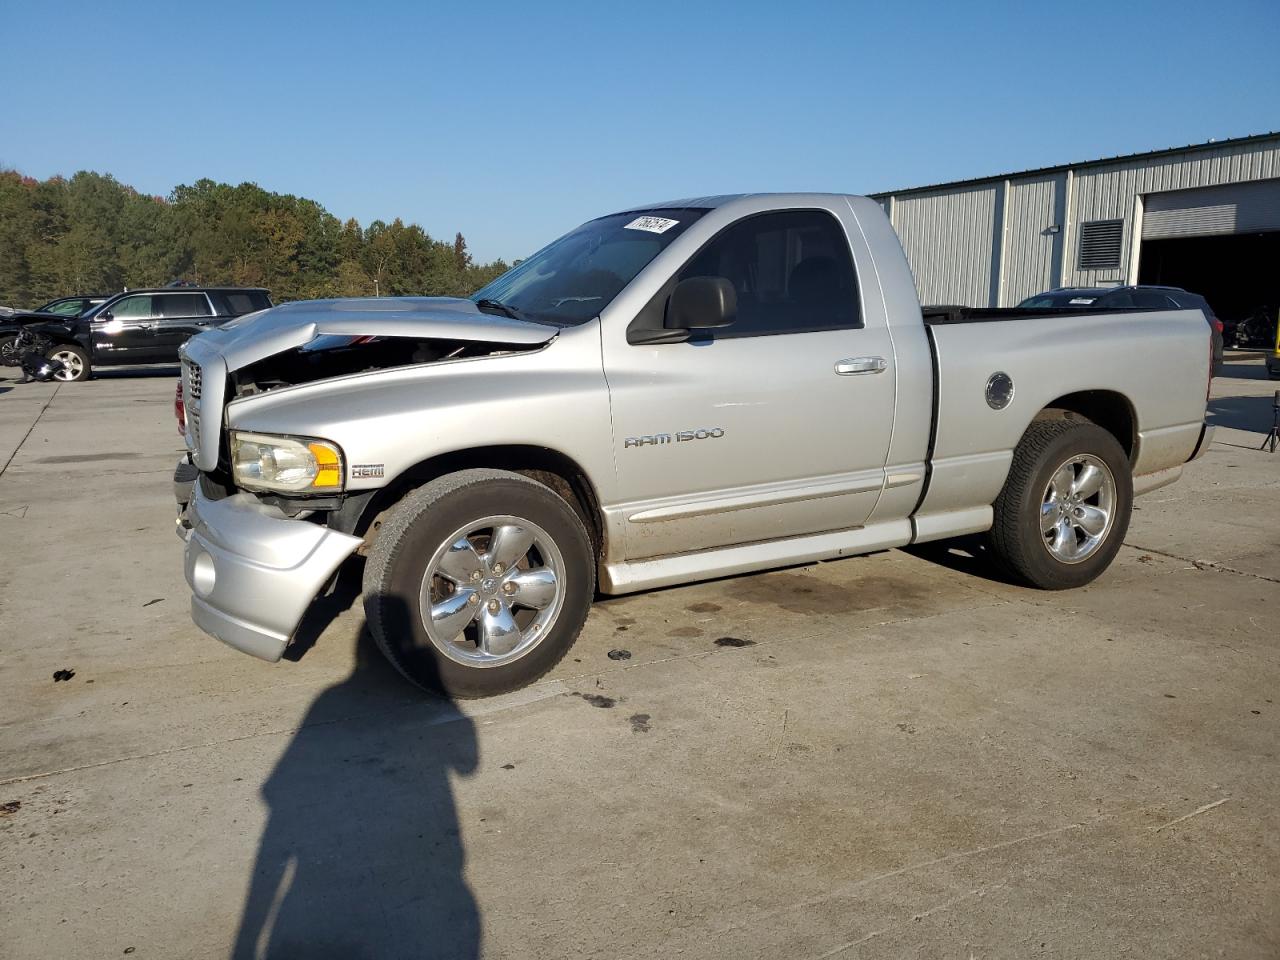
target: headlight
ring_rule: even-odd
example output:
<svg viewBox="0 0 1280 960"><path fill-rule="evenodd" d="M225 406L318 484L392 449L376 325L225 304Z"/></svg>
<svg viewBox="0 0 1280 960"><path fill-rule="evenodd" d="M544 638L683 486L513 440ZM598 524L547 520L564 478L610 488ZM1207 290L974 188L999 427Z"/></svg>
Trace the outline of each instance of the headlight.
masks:
<svg viewBox="0 0 1280 960"><path fill-rule="evenodd" d="M326 441L238 432L232 431L230 440L233 477L236 485L248 490L301 494L338 492L342 490L344 477L342 454L337 446Z"/></svg>

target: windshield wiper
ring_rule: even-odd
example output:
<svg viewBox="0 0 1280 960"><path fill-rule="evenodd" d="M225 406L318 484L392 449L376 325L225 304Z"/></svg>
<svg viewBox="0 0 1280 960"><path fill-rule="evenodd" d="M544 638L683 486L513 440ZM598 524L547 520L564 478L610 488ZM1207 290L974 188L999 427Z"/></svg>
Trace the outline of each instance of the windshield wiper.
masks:
<svg viewBox="0 0 1280 960"><path fill-rule="evenodd" d="M481 310L489 310L496 311L510 318L519 320L523 319L515 309L499 301L487 298L476 301L477 308Z"/></svg>

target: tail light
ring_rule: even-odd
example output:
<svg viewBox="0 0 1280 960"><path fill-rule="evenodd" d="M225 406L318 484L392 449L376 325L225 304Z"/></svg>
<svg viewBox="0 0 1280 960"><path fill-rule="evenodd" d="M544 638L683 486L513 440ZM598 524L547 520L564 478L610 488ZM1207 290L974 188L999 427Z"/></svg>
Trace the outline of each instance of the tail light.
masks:
<svg viewBox="0 0 1280 960"><path fill-rule="evenodd" d="M1225 329L1223 322L1215 317L1211 319L1214 328L1219 334L1223 334Z"/></svg>
<svg viewBox="0 0 1280 960"><path fill-rule="evenodd" d="M177 422L178 434L185 437L186 428L185 403L184 405L181 380L176 386L174 404L174 412Z"/></svg>

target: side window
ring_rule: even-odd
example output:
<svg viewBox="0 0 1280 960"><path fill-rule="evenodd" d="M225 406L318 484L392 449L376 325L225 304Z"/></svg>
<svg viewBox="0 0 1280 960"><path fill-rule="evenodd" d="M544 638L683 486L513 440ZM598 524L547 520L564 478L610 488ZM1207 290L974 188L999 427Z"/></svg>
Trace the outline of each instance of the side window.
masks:
<svg viewBox="0 0 1280 960"><path fill-rule="evenodd" d="M270 303L265 293L258 291L235 291L225 293L224 298L231 315L237 316L263 309L270 308Z"/></svg>
<svg viewBox="0 0 1280 960"><path fill-rule="evenodd" d="M178 318L208 316L211 312L207 298L203 293L175 293L156 295L154 299L159 309L160 316L164 318Z"/></svg>
<svg viewBox="0 0 1280 960"><path fill-rule="evenodd" d="M1170 298L1156 291L1136 290L1133 294L1134 306L1142 308L1149 308L1172 309L1177 307Z"/></svg>
<svg viewBox="0 0 1280 960"><path fill-rule="evenodd" d="M148 319L153 316L151 295L139 295L125 298L117 302L109 308L114 319L129 320Z"/></svg>
<svg viewBox="0 0 1280 960"><path fill-rule="evenodd" d="M708 243L680 273L678 280L703 276L720 276L732 282L737 295L738 314L735 323L714 332L717 339L856 328L862 327L856 278L847 239L838 221L826 211L801 210L764 214L735 223Z"/></svg>

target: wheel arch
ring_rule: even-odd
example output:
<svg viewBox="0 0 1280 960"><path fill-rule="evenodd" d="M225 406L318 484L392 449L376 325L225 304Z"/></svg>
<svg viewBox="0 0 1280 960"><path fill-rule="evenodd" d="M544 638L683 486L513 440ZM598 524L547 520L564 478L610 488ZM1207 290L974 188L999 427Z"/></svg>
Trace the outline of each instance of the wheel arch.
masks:
<svg viewBox="0 0 1280 960"><path fill-rule="evenodd" d="M535 445L494 445L452 451L429 457L407 468L367 499L354 519L351 532L369 542L376 536L376 527L381 517L413 490L439 477L465 469L484 468L510 471L542 483L560 495L579 514L597 556L603 555L605 530L598 492L585 469L571 457L557 450Z"/></svg>
<svg viewBox="0 0 1280 960"><path fill-rule="evenodd" d="M1063 395L1050 402L1034 417L1033 421L1072 419L1079 418L1089 421L1106 430L1113 435L1124 451L1131 464L1135 461L1138 451L1138 423L1136 411L1128 397L1118 391L1106 390L1084 390Z"/></svg>

